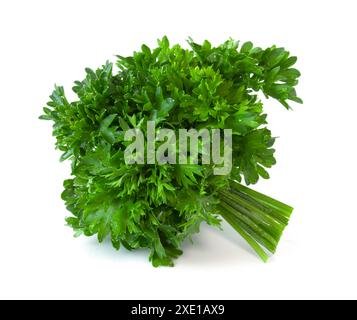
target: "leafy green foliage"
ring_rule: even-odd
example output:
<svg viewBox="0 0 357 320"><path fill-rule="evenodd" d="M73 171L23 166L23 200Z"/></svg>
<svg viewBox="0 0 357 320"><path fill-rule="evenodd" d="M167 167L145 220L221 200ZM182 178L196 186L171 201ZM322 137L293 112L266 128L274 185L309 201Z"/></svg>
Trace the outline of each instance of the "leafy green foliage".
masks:
<svg viewBox="0 0 357 320"><path fill-rule="evenodd" d="M143 247L150 249L150 259L154 266L171 266L173 259L181 254L180 246L183 240L199 231L200 224L204 221L211 225L219 226L222 215L247 240L264 260L265 257L257 243L273 252L290 213L290 208L276 209L276 203L256 194L232 189L231 181L240 181L243 177L247 184L256 183L260 177L268 178L267 168L275 164L273 144L274 139L268 129L262 103L258 96L259 92L278 101L289 110L289 100L302 103L294 88L298 82L299 71L292 67L297 60L284 49L273 46L264 50L248 42L239 47L238 42L230 40L214 48L207 40L201 45L189 40L190 49L185 49L178 45L170 46L168 38L158 40L158 47L151 49L145 45L130 57L117 57L118 72L113 72L113 65L108 62L97 70L86 69L86 78L82 81L76 81L73 90L79 98L69 103L62 87L56 86L41 118L54 121L53 134L56 138L56 146L62 153L61 160L69 159L72 164L72 179L65 181L62 197L72 215L66 221L75 231L77 235L83 234L87 236L97 235L99 243L109 237L115 249L119 249L121 245L130 250ZM125 148L128 144L124 139L124 129L137 128L146 133L147 120L154 120L158 128L228 128L233 130L233 170L229 176L213 176L211 165L126 165L123 158ZM258 222L268 220L269 224L262 225ZM261 211L270 217L262 215L258 218Z"/></svg>

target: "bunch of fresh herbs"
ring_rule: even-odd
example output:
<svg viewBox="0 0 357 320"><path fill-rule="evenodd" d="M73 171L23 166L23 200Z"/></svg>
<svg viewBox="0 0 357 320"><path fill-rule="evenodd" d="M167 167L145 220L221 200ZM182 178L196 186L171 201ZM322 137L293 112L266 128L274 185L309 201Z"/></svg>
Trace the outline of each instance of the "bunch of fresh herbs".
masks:
<svg viewBox="0 0 357 320"><path fill-rule="evenodd" d="M274 139L267 127L267 119L259 93L277 100L288 110L288 100L302 103L294 88L298 84L299 71L292 67L297 59L284 49L274 46L262 50L248 41L240 46L238 42L230 40L214 48L208 41L198 44L189 39L190 50L177 45L171 46L165 36L154 50L145 45L130 57L118 57L116 64L119 70L114 73L112 64L108 63L96 70L87 69L84 81L76 81L73 90L79 99L69 103L62 87L56 86L41 118L54 121L53 134L56 138L56 146L62 153L61 160L70 159L73 177L65 182L62 197L72 215L65 220L75 231L75 235L97 236L100 243L109 237L116 250L122 246L128 249L146 248L150 249L150 260L154 266L172 266L174 259L183 253L180 248L183 241L198 231L202 222L219 227L222 217L246 240L265 262L268 257L267 251L274 253L280 238L292 212L292 208L243 185L255 184L260 178L269 179L267 169L275 164L273 144ZM229 175L213 175L213 165L201 164L125 164L124 151L128 144L124 139L124 131L136 127L145 133L148 120L155 121L156 128L204 128L231 129L233 133L233 169Z"/></svg>

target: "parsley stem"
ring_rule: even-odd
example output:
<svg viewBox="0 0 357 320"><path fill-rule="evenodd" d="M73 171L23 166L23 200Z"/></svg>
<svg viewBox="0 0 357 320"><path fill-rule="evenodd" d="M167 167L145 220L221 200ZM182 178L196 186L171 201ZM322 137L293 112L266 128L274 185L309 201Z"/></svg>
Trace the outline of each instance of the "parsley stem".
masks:
<svg viewBox="0 0 357 320"><path fill-rule="evenodd" d="M268 261L269 257L267 254L254 239L253 237L243 230L240 226L224 209L220 209L221 214L224 219L243 237L252 248L264 262Z"/></svg>
<svg viewBox="0 0 357 320"><path fill-rule="evenodd" d="M241 227L241 228L254 237L256 241L265 247L271 252L274 253L276 248L277 243L273 237L268 233L262 229L256 224L246 216L233 208L226 203L222 201L221 205L227 212L227 213L231 215L231 218L237 222Z"/></svg>
<svg viewBox="0 0 357 320"><path fill-rule="evenodd" d="M231 181L231 187L236 190L241 191L254 198L262 203L267 204L267 205L272 207L279 211L282 215L288 219L289 219L292 213L293 209L292 207L285 204L277 200L258 192L247 187L241 184L234 181Z"/></svg>
<svg viewBox="0 0 357 320"><path fill-rule="evenodd" d="M279 238L285 226L283 225L273 217L269 215L269 213L263 212L259 206L255 206L245 199L238 195L233 192L223 191L221 194L221 199L225 199L231 206L242 212L248 216L265 230L273 233Z"/></svg>
<svg viewBox="0 0 357 320"><path fill-rule="evenodd" d="M265 262L268 256L260 246L274 254L282 234L289 221L293 208L279 201L255 191L232 180L231 187L219 192L220 204L218 208L221 215L252 247ZM264 254L260 251L263 250Z"/></svg>

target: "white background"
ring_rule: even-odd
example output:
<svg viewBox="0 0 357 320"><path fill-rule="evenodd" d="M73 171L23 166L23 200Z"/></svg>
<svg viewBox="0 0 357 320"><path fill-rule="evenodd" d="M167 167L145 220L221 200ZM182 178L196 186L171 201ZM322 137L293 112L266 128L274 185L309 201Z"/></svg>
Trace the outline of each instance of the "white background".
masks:
<svg viewBox="0 0 357 320"><path fill-rule="evenodd" d="M357 108L356 101L357 75L356 58L357 2L353 0L326 1L192 1L88 1L13 0L0 2L0 98L1 118L0 135L1 147L0 170L0 298L47 298L180 299L272 299L357 298L357 283L356 126ZM54 140L51 136L51 123L37 120L56 82L69 91L74 80L83 78L85 67L97 68L108 59L114 61L114 54L129 55L144 42L151 46L165 33L172 42L184 45L189 35L199 42L206 38L217 45L230 37L244 41L251 40L258 46L282 45L300 58L297 67L303 72L298 92L306 103L294 106L294 111L288 112L272 100L266 106L273 135L280 137L276 144L278 164L271 172L271 180L259 182L255 188L294 206L295 211L276 254L267 265L262 263L232 229L225 224L223 232L204 226L193 244L185 243L183 256L177 260L174 268L153 268L147 260L147 252L117 252L107 244L99 245L94 238L73 239L71 230L64 226L64 217L68 215L60 198L63 180L69 177L69 165L57 162L61 153L54 150Z"/></svg>

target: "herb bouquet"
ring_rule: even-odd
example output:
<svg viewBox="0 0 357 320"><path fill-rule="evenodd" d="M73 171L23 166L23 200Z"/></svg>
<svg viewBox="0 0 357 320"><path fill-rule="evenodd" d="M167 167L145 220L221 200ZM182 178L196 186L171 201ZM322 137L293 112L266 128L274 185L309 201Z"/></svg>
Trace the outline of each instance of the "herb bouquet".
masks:
<svg viewBox="0 0 357 320"><path fill-rule="evenodd" d="M219 226L222 219L226 220L250 245L265 262L268 258L268 252L274 253L282 233L288 222L293 209L289 206L244 186L256 183L260 177L267 179L269 175L266 170L275 164L273 144L275 140L268 129L262 101L258 97L259 92L280 102L288 110L288 100L302 103L294 88L298 84L299 71L292 67L297 60L285 50L274 46L264 49L254 47L250 41L240 46L237 41L229 40L215 48L207 40L201 45L189 40L190 49L184 49L179 45L169 46L169 40L165 37L158 41L158 48L151 49L145 45L130 57L119 57L116 64L120 71L113 72L113 64L107 63L95 71L87 69L84 81L76 81L73 90L79 98L71 103L66 99L63 88L56 86L41 118L54 121L53 134L56 138L56 147L63 153L60 160L71 160L73 178L65 181L62 197L72 215L65 220L75 231L75 235L97 236L100 243L109 236L114 247L118 249L122 246L130 250L144 247L150 250L150 260L154 266L172 266L175 258L182 254L180 247L183 241L198 231L201 223L205 222L213 226ZM202 139L198 139L198 148L186 147L187 164L173 162L172 155L179 157L179 149L166 143L168 139L159 134L152 140L148 139L148 123L154 123L156 134L168 127L174 132L184 129L228 130L232 135L229 147L231 153L230 170L224 174L215 174L220 164L204 161L211 157L210 148L204 148ZM140 131L146 140L132 149L131 159L126 158L132 142L126 139L126 133L130 130ZM156 148L164 148L164 162L155 159L155 152L149 155L149 143ZM225 143L220 136L220 152ZM171 158L166 155L171 151Z"/></svg>

